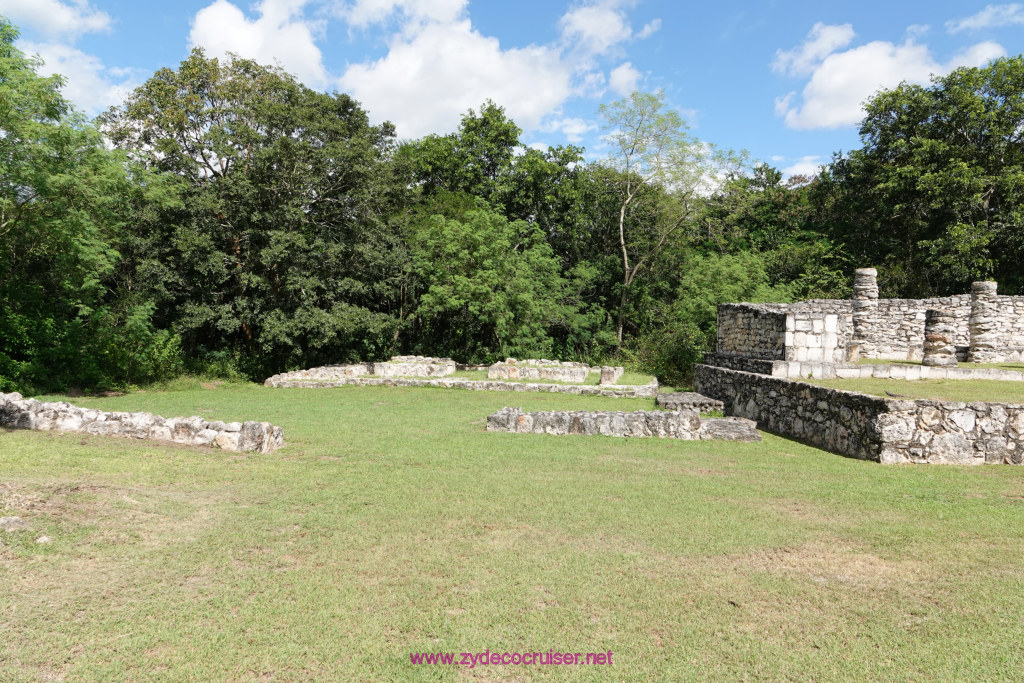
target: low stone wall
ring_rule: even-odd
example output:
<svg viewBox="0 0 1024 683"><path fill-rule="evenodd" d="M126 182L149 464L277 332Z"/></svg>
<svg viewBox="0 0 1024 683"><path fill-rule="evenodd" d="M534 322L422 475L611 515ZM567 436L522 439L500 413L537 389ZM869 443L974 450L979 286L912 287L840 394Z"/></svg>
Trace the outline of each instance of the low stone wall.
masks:
<svg viewBox="0 0 1024 683"><path fill-rule="evenodd" d="M656 398L656 405L666 410L696 410L700 413L712 411L721 411L724 407L722 401L704 396L695 392L675 392L673 393L659 393Z"/></svg>
<svg viewBox="0 0 1024 683"><path fill-rule="evenodd" d="M791 306L786 318L785 351L784 360L792 361L843 362L848 360L850 343L852 336L852 324L849 316L801 307Z"/></svg>
<svg viewBox="0 0 1024 683"><path fill-rule="evenodd" d="M723 401L726 413L755 420L760 429L791 438L839 454L886 463L924 463L969 464L995 463L1020 464L1024 461L1024 406L995 403L965 403L924 400L894 400L718 367L699 365L695 369L694 383L697 392Z"/></svg>
<svg viewBox="0 0 1024 683"><path fill-rule="evenodd" d="M0 427L46 431L66 431L108 436L116 436L170 442L189 445L218 447L225 450L267 453L283 446L283 429L269 423L252 421L227 423L216 421L207 421L198 416L166 419L149 413L108 412L78 407L65 402L40 402L34 399L25 399L18 393L0 394Z"/></svg>
<svg viewBox="0 0 1024 683"><path fill-rule="evenodd" d="M334 380L346 378L374 376L379 377L444 377L456 372L457 364L450 359L415 356L397 356L386 362L378 362L325 366L274 375L264 382L269 386L273 382L297 380Z"/></svg>
<svg viewBox="0 0 1024 683"><path fill-rule="evenodd" d="M487 418L487 431L565 435L597 435L634 438L641 437L673 438L684 440L703 440L716 439L758 442L761 438L752 421L733 418L701 419L696 410L616 412L602 411L551 411L524 413L521 408L506 407Z"/></svg>
<svg viewBox="0 0 1024 683"><path fill-rule="evenodd" d="M581 384L585 382L590 371L589 367L582 367L547 365L537 365L497 363L488 367L487 376L489 380L507 380L540 379Z"/></svg>
<svg viewBox="0 0 1024 683"><path fill-rule="evenodd" d="M472 380L453 378L419 379L363 377L325 379L281 378L275 375L264 382L266 386L278 388L326 388L346 386L374 386L429 387L492 391L512 391L558 393L600 396L616 398L654 398L658 392L658 385L656 381L646 385L617 385L613 388L602 386L571 384L558 384Z"/></svg>

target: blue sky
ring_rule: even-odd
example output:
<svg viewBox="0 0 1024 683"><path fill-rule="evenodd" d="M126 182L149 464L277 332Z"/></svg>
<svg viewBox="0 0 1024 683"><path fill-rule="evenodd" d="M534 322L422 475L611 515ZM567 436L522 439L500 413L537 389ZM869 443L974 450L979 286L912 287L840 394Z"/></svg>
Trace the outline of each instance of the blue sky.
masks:
<svg viewBox="0 0 1024 683"><path fill-rule="evenodd" d="M930 75L1024 51L1024 4L934 0L930 2L816 2L790 1L689 3L654 0L603 0L488 2L458 0L181 0L166 2L113 0L0 0L0 11L22 30L20 47L47 60L43 71L67 76L66 94L90 115L116 103L160 67L175 67L195 44L216 55L229 51L284 67L313 89L346 91L359 99L375 121L391 119L404 139L455 130L461 114L489 98L502 105L524 130L523 142L534 145L574 143L585 146L591 159L603 154L597 107L636 90L664 90L668 104L680 111L698 137L721 146L741 149L790 173L812 171L835 151L858 147L859 103L880 87L891 87L903 80L925 83Z"/></svg>

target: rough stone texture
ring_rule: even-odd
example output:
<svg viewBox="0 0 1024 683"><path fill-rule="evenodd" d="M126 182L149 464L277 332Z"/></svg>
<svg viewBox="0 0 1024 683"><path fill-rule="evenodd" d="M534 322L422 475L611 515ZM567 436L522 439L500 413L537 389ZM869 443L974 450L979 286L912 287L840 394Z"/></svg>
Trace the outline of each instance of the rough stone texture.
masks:
<svg viewBox="0 0 1024 683"><path fill-rule="evenodd" d="M696 410L616 412L603 411L523 412L521 408L506 407L488 417L486 430L520 433L598 435L621 437L651 437L696 440L716 438L759 442L761 438L752 421L725 418L702 420Z"/></svg>
<svg viewBox="0 0 1024 683"><path fill-rule="evenodd" d="M724 356L737 356L745 358L768 360L785 360L786 319L788 314L783 306L768 304L723 304L718 307L718 327L716 345L716 354Z"/></svg>
<svg viewBox="0 0 1024 683"><path fill-rule="evenodd" d="M624 368L619 366L602 366L600 369L600 379L599 383L602 385L615 385L624 374Z"/></svg>
<svg viewBox="0 0 1024 683"><path fill-rule="evenodd" d="M726 413L755 420L760 429L792 438L839 454L886 463L982 464L987 463L1021 464L1024 460L1024 406L995 403L965 403L924 400L895 400L699 364L695 369L695 386L700 393L722 399Z"/></svg>
<svg viewBox="0 0 1024 683"><path fill-rule="evenodd" d="M1000 309L996 282L974 282L971 288L971 309L969 322L970 338L969 361L976 363L985 363L1000 362L1003 358L999 351L1000 341Z"/></svg>
<svg viewBox="0 0 1024 683"><path fill-rule="evenodd" d="M713 399L695 392L676 392L674 393L659 393L656 398L656 404L667 410L686 410L691 409L703 413L715 410L719 411L723 410L723 403L717 399Z"/></svg>
<svg viewBox="0 0 1024 683"><path fill-rule="evenodd" d="M590 368L586 366L571 365L537 364L526 362L519 362L509 359L503 363L495 363L488 368L487 376L489 380L507 380L540 379L581 384L586 381Z"/></svg>
<svg viewBox="0 0 1024 683"><path fill-rule="evenodd" d="M808 308L793 306L787 311L784 359L788 361L813 362L843 362L847 360L852 332L852 322L848 316L823 310L812 310Z"/></svg>
<svg viewBox="0 0 1024 683"><path fill-rule="evenodd" d="M949 367L958 365L954 340L954 315L949 311L934 309L926 310L923 354L922 365L927 366Z"/></svg>
<svg viewBox="0 0 1024 683"><path fill-rule="evenodd" d="M879 322L878 317L878 301L879 293L877 283L877 270L873 268L862 268L855 271L853 290L853 308L852 312L853 334L851 345L851 359L856 360L862 357L874 357L875 347L874 342L878 335Z"/></svg>
<svg viewBox="0 0 1024 683"><path fill-rule="evenodd" d="M18 393L0 394L0 427L48 431L69 431L108 436L116 436L172 442L191 445L220 447L225 450L269 453L283 445L283 432L281 428L265 422L209 422L198 416L166 419L149 413L108 412L82 408L64 402L44 403L31 399L24 400Z"/></svg>
<svg viewBox="0 0 1024 683"><path fill-rule="evenodd" d="M441 377L453 374L458 367L452 359L415 356L394 356L389 362L323 366L310 369L278 374L267 379L264 384L272 387L274 382L298 380L334 380L345 378L370 376L383 377Z"/></svg>
<svg viewBox="0 0 1024 683"><path fill-rule="evenodd" d="M493 391L513 391L555 393L602 396L616 398L654 398L658 391L658 384L656 380L647 385L617 385L613 388L590 385L511 382L484 380L470 380L454 378L420 379L361 377L345 377L333 379L302 379L290 378L280 379L276 376L266 380L265 385L277 388L325 388L347 386L433 387Z"/></svg>

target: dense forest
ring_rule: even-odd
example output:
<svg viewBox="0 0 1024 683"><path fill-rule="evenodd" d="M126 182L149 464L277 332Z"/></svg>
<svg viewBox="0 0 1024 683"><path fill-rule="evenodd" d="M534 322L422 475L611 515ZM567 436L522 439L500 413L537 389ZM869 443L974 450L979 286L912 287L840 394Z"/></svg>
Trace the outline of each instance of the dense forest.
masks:
<svg viewBox="0 0 1024 683"><path fill-rule="evenodd" d="M285 72L240 58L217 60L196 49L177 69L161 69L115 108L89 122L61 95L61 78L38 76L39 62L16 49L17 30L0 20L0 391L98 390L143 384L187 372L257 380L283 370L414 353L483 363L510 356L612 361L680 384L713 341L716 304L731 301L774 301L848 296L853 267L878 266L884 297L963 293L973 280L995 278L1005 294L1024 289L1024 56L998 60L984 68L961 68L924 86L902 84L867 101L859 149L836 154L817 176L788 178L769 166L694 138L660 95L639 93L600 109L612 154L589 163L580 147L528 148L498 102L466 112L456 133L405 141L390 124L372 125L367 113L349 95L311 91Z"/></svg>

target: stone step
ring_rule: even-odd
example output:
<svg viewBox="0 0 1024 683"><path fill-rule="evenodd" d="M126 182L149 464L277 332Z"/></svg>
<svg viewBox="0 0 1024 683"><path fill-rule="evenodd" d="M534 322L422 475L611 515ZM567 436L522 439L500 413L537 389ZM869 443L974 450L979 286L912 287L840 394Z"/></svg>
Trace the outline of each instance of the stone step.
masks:
<svg viewBox="0 0 1024 683"><path fill-rule="evenodd" d="M657 405L667 410L676 410L695 409L701 413L724 410L723 402L694 392L666 392L657 394L656 401Z"/></svg>

